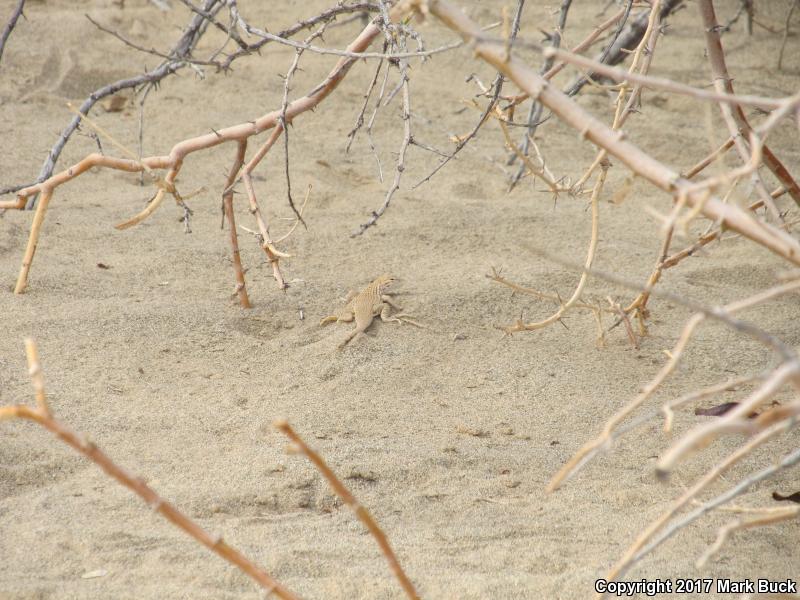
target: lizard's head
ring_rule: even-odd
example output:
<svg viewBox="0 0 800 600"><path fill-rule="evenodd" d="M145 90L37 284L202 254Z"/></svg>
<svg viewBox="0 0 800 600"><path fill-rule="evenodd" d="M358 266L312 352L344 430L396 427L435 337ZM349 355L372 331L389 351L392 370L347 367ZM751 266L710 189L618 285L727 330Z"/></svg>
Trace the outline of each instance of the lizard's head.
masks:
<svg viewBox="0 0 800 600"><path fill-rule="evenodd" d="M392 276L387 274L383 274L376 279L375 282L380 288L385 288L389 286L395 282L396 278Z"/></svg>

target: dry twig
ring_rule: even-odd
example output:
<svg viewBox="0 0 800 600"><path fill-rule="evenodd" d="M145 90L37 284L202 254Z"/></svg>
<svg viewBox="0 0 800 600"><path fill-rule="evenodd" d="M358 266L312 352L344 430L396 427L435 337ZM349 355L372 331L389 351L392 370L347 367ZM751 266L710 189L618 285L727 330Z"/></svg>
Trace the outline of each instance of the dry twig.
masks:
<svg viewBox="0 0 800 600"><path fill-rule="evenodd" d="M418 600L419 597L413 585L402 568L385 534L372 517L368 510L362 505L357 500L338 478L318 453L311 449L286 420L278 420L274 422L274 426L288 437L296 447L297 450L306 456L329 483L334 491L349 508L353 510L357 517L367 528L376 541L389 564L391 570L397 579L407 596L413 600Z"/></svg>
<svg viewBox="0 0 800 600"><path fill-rule="evenodd" d="M13 10L9 19L0 34L0 59L1 61L5 45L18 20L23 14L24 5L26 0L18 0L17 4Z"/></svg>
<svg viewBox="0 0 800 600"><path fill-rule="evenodd" d="M18 418L31 420L56 435L59 439L96 464L109 476L139 496L151 508L207 548L235 566L266 590L267 596L274 594L283 600L298 600L298 597L286 588L266 572L218 536L212 536L174 506L162 498L141 478L132 475L118 465L92 442L70 430L53 416L46 398L37 348L33 340L27 339L25 343L29 369L34 388L37 407L33 408L23 404L0 408L0 421Z"/></svg>
<svg viewBox="0 0 800 600"><path fill-rule="evenodd" d="M98 166L132 172L141 172L145 170L169 169L152 200L142 212L116 227L126 228L140 223L157 209L166 193L176 194L174 184L186 158L191 154L227 142L240 143L271 128L272 134L251 159L245 163L235 181L242 180L247 190L249 201L263 240L261 244L273 268L273 274L281 289L287 287L279 266L279 259L288 255L277 250L270 240L266 221L261 217L250 174L264 157L283 131L281 121L290 122L298 115L313 109L335 89L357 60L351 56L360 56L380 32L380 26L371 22L350 45L325 79L307 94L253 121L233 126L185 140L176 144L168 155L148 157L138 160L127 160L91 154L72 167L34 185L17 190L17 201L0 202L0 208L23 208L27 199L41 192L42 198L38 204L15 292L22 293L27 285L28 274L35 252L44 216L55 189L91 169ZM399 11L392 9L392 18L397 18ZM196 15L202 23L207 23L205 17ZM89 108L81 106L80 111L84 115ZM237 272L237 288L241 283Z"/></svg>
<svg viewBox="0 0 800 600"><path fill-rule="evenodd" d="M651 183L675 196L686 194L687 205L693 207L698 206L701 212L710 219L724 223L726 227L738 232L774 252L793 264L800 265L800 245L795 239L776 227L756 220L738 207L725 204L716 197L701 193L678 174L625 139L623 134L608 127L590 115L567 96L547 83L542 77L513 57L506 61L502 49L492 41L487 41L480 28L446 0L407 0L408 7L433 14L471 43L477 56L488 62L511 79L519 86L541 102L564 122L580 132L581 136L602 148L625 164L633 171Z"/></svg>

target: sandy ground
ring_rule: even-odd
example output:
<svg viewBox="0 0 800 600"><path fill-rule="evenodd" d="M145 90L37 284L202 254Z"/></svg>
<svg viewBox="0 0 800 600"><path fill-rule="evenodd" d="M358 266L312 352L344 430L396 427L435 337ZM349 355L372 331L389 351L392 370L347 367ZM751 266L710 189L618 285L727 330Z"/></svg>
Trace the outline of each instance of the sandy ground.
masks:
<svg viewBox="0 0 800 600"><path fill-rule="evenodd" d="M402 595L371 538L304 458L286 454L286 441L270 424L283 416L318 450L383 526L412 579L426 598L583 598L639 532L690 482L738 443L727 439L690 461L665 485L654 480L652 465L669 441L657 422L632 434L553 495L543 493L547 480L662 364L689 312L679 305L655 298L650 334L635 350L619 327L608 334L606 348L596 348L592 316L573 312L558 326L505 338L494 326L549 316L555 305L510 293L484 277L494 265L515 281L568 297L578 276L532 252L532 247L582 262L590 228L586 199L552 198L527 183L506 194L500 132L490 123L475 144L425 186L410 189L437 161L427 151L411 148L401 191L379 225L355 240L348 236L379 205L386 190L363 134L346 155L343 147L373 70L360 63L320 109L297 119L290 139L294 195L313 184L307 225L283 244L289 291L278 292L261 252L245 232L240 243L254 309L244 310L229 298L234 286L226 233L220 231L219 194L234 151L229 145L190 157L180 178L184 191L206 185L209 191L191 201L193 234L186 236L170 201L140 227L121 232L111 226L137 212L150 195L132 174L90 173L58 190L47 217L26 295L11 294L33 213L8 212L0 217L0 403L33 401L22 350L25 335L38 339L51 403L59 419L92 440L212 533L219 533L303 598L396 598ZM258 598L259 591L246 577L178 531L90 463L29 422L3 422L0 438L0 598ZM189 17L182 6L164 15L146 1L110 2L31 1L0 63L0 186L31 180L69 115L64 102L157 62L93 28L84 11L146 46L166 49ZM228 76L208 71L202 81L188 69L165 81L145 106L145 154L162 154L180 139L249 119L279 105L292 49L275 48L241 60ZM693 565L727 517L718 513L680 533L632 571L630 578L799 578L798 522L739 534L702 572ZM669 199L638 181L623 204L609 202L628 174L615 166L603 197L598 267L644 282L659 250L659 224L643 207L668 211ZM447 133L468 131L477 114L460 103L476 91L464 76L473 70L487 83L493 75L461 49L412 68L414 131L419 140L448 149ZM734 300L768 287L785 267L778 259L735 238L667 273L664 287L709 304ZM716 111L683 98L648 92L644 113L629 120L629 137L675 168L687 168L725 135ZM775 358L717 325L700 330L681 370L652 403L773 364ZM738 92L782 96L800 84L800 37L790 36L783 73L774 68L781 38L758 28L750 39L738 28L724 40ZM427 328L377 323L366 337L337 352L349 324L319 328L318 320L340 305L348 289L361 287L384 271L399 277L397 300ZM703 87L709 81L696 9L690 1L660 42L652 72ZM547 123L538 134L552 172L578 178L594 152L561 124ZM277 236L290 225L280 151L257 171L257 192ZM795 346L800 342L796 297L745 314ZM327 4L286 2L280 12L256 2L240 2L243 13L274 31ZM374 136L388 176L402 136L397 100L379 115ZM95 110L97 121L135 148L138 113ZM714 488L717 492L799 441L797 434L759 452ZM788 123L770 140L792 172L800 174L797 129ZM574 6L566 39L574 44L589 31L604 1ZM772 490L797 491L800 478L795 471L755 488L740 504L768 505ZM297 96L321 79L334 60L316 55L305 60L293 88ZM522 30L535 38L553 23L552 4L530 3ZM608 95L587 89L579 103L609 122L612 108ZM70 165L95 148L93 139L76 135L58 164ZM631 291L593 280L588 298L629 300ZM464 3L483 24L497 20L502 2ZM324 42L342 48L358 31L356 23L330 30ZM433 23L422 26L431 47L450 37ZM678 433L700 421L689 411L678 415ZM238 222L253 227L241 196L237 196ZM220 40L214 33L201 46L204 55ZM732 0L719 6L724 18L737 8ZM10 13L12 1L1 0L0 17Z"/></svg>

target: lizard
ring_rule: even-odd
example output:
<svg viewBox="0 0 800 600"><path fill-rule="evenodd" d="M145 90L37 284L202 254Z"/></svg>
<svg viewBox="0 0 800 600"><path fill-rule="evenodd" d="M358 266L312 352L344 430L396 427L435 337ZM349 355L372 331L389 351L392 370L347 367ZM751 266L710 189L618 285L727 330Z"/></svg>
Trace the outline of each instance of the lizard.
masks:
<svg viewBox="0 0 800 600"><path fill-rule="evenodd" d="M397 280L388 274L384 274L377 278L366 287L359 292L350 291L347 296L347 303L338 313L323 318L320 322L320 326L335 322L351 322L355 320L356 327L339 346L340 350L356 337L364 333L371 324L376 316L380 316L382 321L403 323L402 314L391 315L391 309L402 310L402 308L393 302L385 290Z"/></svg>

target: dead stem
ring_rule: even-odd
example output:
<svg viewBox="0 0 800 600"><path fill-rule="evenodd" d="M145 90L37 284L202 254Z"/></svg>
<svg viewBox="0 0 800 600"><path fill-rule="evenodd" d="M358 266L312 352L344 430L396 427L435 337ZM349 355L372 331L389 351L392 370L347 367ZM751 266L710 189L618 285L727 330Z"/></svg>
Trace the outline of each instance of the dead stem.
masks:
<svg viewBox="0 0 800 600"><path fill-rule="evenodd" d="M142 221L154 212L163 200L165 191L175 194L174 183L187 156L195 152L208 149L226 142L240 142L267 130L274 129L273 136L281 132L281 121L290 122L298 115L313 109L335 89L356 61L351 55L357 55L367 48L380 32L380 28L371 22L352 43L325 79L307 94L253 121L236 125L179 142L172 149L169 155L130 160L111 158L95 154L88 156L76 165L41 182L17 191L17 201L0 203L0 208L22 208L25 200L43 192L47 200L34 218L23 263L15 289L15 293L22 293L27 285L27 279L45 212L56 188L95 166L100 166L132 172L140 172L144 170L169 168L169 172L164 179L164 187L159 187L146 209L125 223L119 224L118 228L130 227ZM279 269L277 259L282 254L271 246L265 223L257 218L264 241L264 249L273 267L273 274L281 289L287 285ZM264 155L274 141L271 137L256 156L244 168L242 177L248 190L252 211L255 197L251 182L245 177ZM401 13L396 6L392 11L392 18L397 19ZM79 112L85 115L88 109L81 105ZM206 22L199 14L200 22ZM76 115L75 122L81 121Z"/></svg>
<svg viewBox="0 0 800 600"><path fill-rule="evenodd" d="M512 325L506 326L502 328L507 334L511 334L522 331L541 329L561 320L564 315L580 301L584 289L589 277L588 272L592 265L595 257L599 238L599 200L607 175L609 164L603 164L594 186L591 198L591 234L585 262L585 268L572 295L566 302L561 304L558 310L549 317L541 321L528 323L524 323L521 319ZM524 155L520 158L527 159ZM596 307L591 308L596 311Z"/></svg>
<svg viewBox="0 0 800 600"><path fill-rule="evenodd" d="M18 0L17 4L5 26L0 34L0 59L2 59L2 55L7 41L17 22L20 16L24 16L23 11L26 0Z"/></svg>
<svg viewBox="0 0 800 600"><path fill-rule="evenodd" d="M762 516L751 519L743 520L736 520L721 527L718 532L718 536L716 540L696 562L696 567L699 569L703 568L706 562L721 549L732 533L745 529L750 529L775 524L794 518L800 515L800 506L790 507L766 508L760 509Z"/></svg>
<svg viewBox="0 0 800 600"><path fill-rule="evenodd" d="M408 68L408 61L401 58L398 62L398 68L400 75L400 81L399 86L402 90L402 119L404 132L398 155L393 182L387 191L382 204L377 210L373 211L371 217L365 222L360 225L358 229L351 233L351 238L361 235L369 228L376 224L378 220L384 213L388 207L395 193L400 187L400 182L405 169L405 162L407 150L412 141L411 122L411 111ZM398 43L402 51L406 49L406 36L400 36Z"/></svg>
<svg viewBox="0 0 800 600"><path fill-rule="evenodd" d="M235 217L233 206L233 198L234 194L233 183L239 172L244 162L247 146L247 140L241 140L237 146L237 152L226 181L225 190L222 195L223 215L227 219L230 230L229 236L232 255L232 261L236 280L235 295L239 296L240 304L243 308L252 308L248 295L241 261Z"/></svg>
<svg viewBox="0 0 800 600"><path fill-rule="evenodd" d="M615 430L630 414L650 398L677 366L696 328L707 318L719 319L735 329L743 332L742 321L733 320L731 316L741 310L755 306L774 298L800 289L800 282L796 281L780 285L746 299L732 303L720 308L705 308L690 318L683 330L679 339L669 354L669 359L652 380L627 404L616 412L606 423L598 436L584 444L551 480L546 488L548 492L555 491L567 479L575 475L590 460L599 453L608 449ZM774 348L786 360L794 360L792 351L781 344ZM668 297L685 305L686 300L654 289L652 294ZM767 345L773 344L776 340L770 336L759 341ZM751 326L747 326L751 335L758 335ZM620 281L619 278L610 278L614 281ZM694 309L700 308L692 303ZM603 278L609 278L606 273Z"/></svg>
<svg viewBox="0 0 800 600"><path fill-rule="evenodd" d="M413 600L418 600L419 597L413 585L402 568L385 534L372 517L368 510L362 506L347 488L342 483L320 455L310 448L286 420L278 420L273 423L276 428L288 437L302 454L306 456L329 483L334 491L348 507L352 509L356 516L367 528L377 543L389 564L391 570L397 579L407 596Z"/></svg>
<svg viewBox="0 0 800 600"><path fill-rule="evenodd" d="M687 189L687 203L691 206L702 203L702 214L713 220L718 220L725 225L778 254L794 264L800 265L800 244L791 236L771 225L757 221L738 207L722 203L719 199L713 196L707 199L671 169L625 140L624 136L594 118L564 94L549 84L540 76L513 57L508 61L503 60L502 49L493 43L485 42L480 28L462 13L444 0L425 2L408 0L412 6L424 6L433 14L472 43L475 54L508 76L520 87L537 98L560 119L581 133L586 138L620 160L636 173L663 190L675 195Z"/></svg>
<svg viewBox="0 0 800 600"><path fill-rule="evenodd" d="M691 502L705 489L743 459L748 456L756 449L780 434L788 431L797 424L788 421L778 423L754 436L746 443L710 469L677 499L673 502L669 508L643 531L639 535L623 556L605 576L608 581L617 580L624 576L636 563L679 530L709 510L727 502L746 490L753 482L752 477L742 481L739 485L727 492L721 501L703 505L684 519L682 524L673 524L652 542L648 543L681 509ZM778 470L774 464L762 478L769 476Z"/></svg>
<svg viewBox="0 0 800 600"><path fill-rule="evenodd" d="M718 92L734 93L732 81L728 73L723 49L721 44L717 21L712 0L700 0L698 5L705 29L705 36L708 57L714 79L714 84ZM800 188L781 162L768 147L764 146L762 151L764 164L773 174L789 191L796 204L800 205ZM744 144L737 134L748 138L752 129L740 106L723 108L728 105L720 105L732 135L735 139ZM742 160L746 162L746 148L741 148ZM767 201L765 196L761 198L766 201L768 206L771 201ZM765 189L759 192L764 196ZM757 182L757 188L763 187ZM737 142L737 149L741 146Z"/></svg>
<svg viewBox="0 0 800 600"><path fill-rule="evenodd" d="M25 342L30 374L33 382L37 403L36 409L23 405L8 406L0 408L0 421L17 418L26 419L33 421L56 435L59 439L96 464L109 476L139 496L151 508L207 548L235 566L266 590L267 595L274 594L283 600L298 600L297 596L290 591L220 537L211 535L171 504L162 498L139 477L133 476L117 464L93 443L84 437L74 433L53 417L47 404L36 345L32 340L26 338Z"/></svg>

